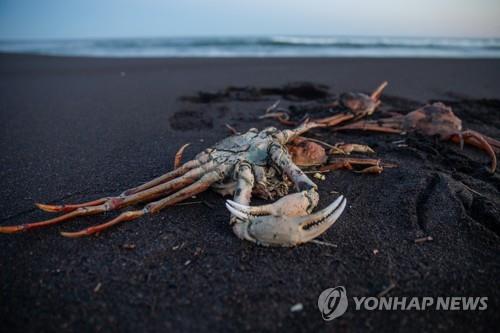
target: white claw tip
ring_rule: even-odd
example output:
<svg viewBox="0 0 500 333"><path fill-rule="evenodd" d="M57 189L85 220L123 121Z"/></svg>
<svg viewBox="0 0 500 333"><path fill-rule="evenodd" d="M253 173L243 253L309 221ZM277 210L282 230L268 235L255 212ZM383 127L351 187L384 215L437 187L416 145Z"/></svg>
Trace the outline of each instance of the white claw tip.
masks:
<svg viewBox="0 0 500 333"><path fill-rule="evenodd" d="M231 200L227 200L227 203L233 207L243 212L248 213L250 208L250 206L244 205Z"/></svg>
<svg viewBox="0 0 500 333"><path fill-rule="evenodd" d="M227 202L226 203L226 208L235 216L241 219L247 219L247 218L246 214L243 213L234 208Z"/></svg>

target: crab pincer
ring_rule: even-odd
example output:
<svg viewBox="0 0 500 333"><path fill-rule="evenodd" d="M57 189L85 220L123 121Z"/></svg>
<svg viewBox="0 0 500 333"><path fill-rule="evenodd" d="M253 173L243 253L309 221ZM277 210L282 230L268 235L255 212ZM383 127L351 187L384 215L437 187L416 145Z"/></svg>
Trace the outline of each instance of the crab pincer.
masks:
<svg viewBox="0 0 500 333"><path fill-rule="evenodd" d="M239 222L238 228L240 234L244 234L246 239L253 241L261 245L268 246L293 246L305 243L315 238L323 233L335 223L345 208L346 204L346 199L342 195L325 208L315 213L309 214L305 211L301 214L296 214L295 209L287 197L280 199L284 201L282 207L292 207L293 212L285 212L281 207L277 209L270 205L253 207L239 204L230 200L226 201L226 206L231 213L238 218Z"/></svg>

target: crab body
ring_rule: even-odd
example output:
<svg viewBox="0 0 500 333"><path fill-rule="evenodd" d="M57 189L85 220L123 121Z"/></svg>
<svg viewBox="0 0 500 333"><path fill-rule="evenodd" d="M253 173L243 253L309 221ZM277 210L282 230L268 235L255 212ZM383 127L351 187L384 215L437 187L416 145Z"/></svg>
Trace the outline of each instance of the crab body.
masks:
<svg viewBox="0 0 500 333"><path fill-rule="evenodd" d="M229 195L233 196L237 190L238 176L237 171L242 162L251 165L253 175L257 180L254 185L252 193L255 196L264 199L268 199L279 198L289 193L290 181L272 162L269 158L268 152L270 147L274 142L272 134L277 132L276 128L271 127L259 132L257 129L253 128L243 134L231 136L217 143L212 147L197 155L195 159L202 159L207 158L218 163L225 163L231 165L232 169L222 180L212 184L211 188L216 192L224 196Z"/></svg>

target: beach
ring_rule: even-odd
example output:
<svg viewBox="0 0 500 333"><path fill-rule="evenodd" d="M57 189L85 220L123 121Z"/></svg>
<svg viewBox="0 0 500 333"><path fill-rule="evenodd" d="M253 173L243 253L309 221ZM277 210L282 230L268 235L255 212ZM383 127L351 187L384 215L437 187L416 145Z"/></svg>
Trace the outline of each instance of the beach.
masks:
<svg viewBox="0 0 500 333"><path fill-rule="evenodd" d="M378 157L398 165L378 175L364 175L345 170L328 173L324 182L318 179L321 209L343 193L349 205L337 223L319 239L336 247L312 243L293 248L266 248L238 239L231 230L223 198L209 190L191 200L192 204L176 206L88 238L70 239L60 236L59 231L75 231L111 219L116 213L81 218L59 225L15 235L0 235L0 317L5 331L41 332L58 330L79 331L348 331L493 331L499 325L500 293L497 280L500 275L500 173L488 174L489 158L480 151L419 136L408 136L405 150L392 144L407 137L348 132L328 135L329 142L351 142L367 144L374 148ZM73 203L118 194L172 169L176 152L184 143L191 143L185 154L184 161L230 134L225 123L239 130L283 125L257 117L279 98L289 105L297 102L285 96L264 96L257 99L227 98L216 101L198 101L199 92L215 93L231 87L275 88L295 82L308 82L327 86L332 95L353 91L369 92L386 79L389 83L381 101L403 113L432 101L442 101L454 107L466 127L500 140L500 59L245 58L87 58L0 54L0 225L29 223L47 218L51 215L36 209L34 203ZM464 311L411 310L407 311L356 311L353 302L343 316L326 323L317 308L318 297L324 289L344 285L349 297L386 295L403 297L472 296L488 297L488 310ZM301 311L290 309L300 302Z"/></svg>

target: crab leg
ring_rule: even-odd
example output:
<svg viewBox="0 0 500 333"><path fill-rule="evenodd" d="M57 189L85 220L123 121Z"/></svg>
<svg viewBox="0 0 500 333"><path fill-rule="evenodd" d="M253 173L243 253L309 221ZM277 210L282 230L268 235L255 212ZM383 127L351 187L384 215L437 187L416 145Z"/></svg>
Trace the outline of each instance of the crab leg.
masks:
<svg viewBox="0 0 500 333"><path fill-rule="evenodd" d="M396 124L387 126L383 126L384 123L378 124L377 122L369 121L359 121L354 123L340 127L339 127L334 130L361 130L377 132L401 134L403 131Z"/></svg>
<svg viewBox="0 0 500 333"><path fill-rule="evenodd" d="M259 119L263 119L270 118L278 120L281 124L288 126L296 126L297 124L296 122L289 120L289 116L287 113L283 112L271 112L263 115L259 116Z"/></svg>
<svg viewBox="0 0 500 333"><path fill-rule="evenodd" d="M397 167L393 164L384 164L378 159L351 158L334 158L333 162L320 168L321 172L337 170L342 169L352 170L355 165L367 166L365 168L359 171L354 171L361 173L371 173L380 174L384 169L384 167Z"/></svg>
<svg viewBox="0 0 500 333"><path fill-rule="evenodd" d="M203 165L201 160L192 160L187 162L180 167L174 170L152 180L142 185L135 188L124 191L119 197L106 197L91 201L77 204L54 205L50 205L38 203L34 204L40 209L47 212L70 212L80 208L94 206L115 200L119 200L120 198L134 194L161 184L174 179L183 175L187 172Z"/></svg>
<svg viewBox="0 0 500 333"><path fill-rule="evenodd" d="M55 213L56 212L70 212L80 208L99 205L102 204L111 199L111 197L106 197L98 199L91 201L85 202L77 204L52 205L51 205L39 203L35 203L36 206L41 210L47 212Z"/></svg>
<svg viewBox="0 0 500 333"><path fill-rule="evenodd" d="M349 155L353 152L366 153L374 154L375 152L374 150L367 145L357 144L340 144L332 147L329 153L332 154L338 154Z"/></svg>
<svg viewBox="0 0 500 333"><path fill-rule="evenodd" d="M87 236L100 232L122 222L134 220L148 213L155 213L166 207L171 206L206 190L214 183L224 178L224 171L220 170L215 170L204 175L201 179L177 192L165 198L147 205L142 210L129 211L122 213L117 217L105 223L94 226L75 232L61 232L61 235L72 238Z"/></svg>
<svg viewBox="0 0 500 333"><path fill-rule="evenodd" d="M379 101L383 91L386 87L388 84L388 82L386 81L384 81L373 91L370 97L371 99L375 101Z"/></svg>
<svg viewBox="0 0 500 333"><path fill-rule="evenodd" d="M315 183L305 175L303 171L293 163L293 162L287 151L280 145L272 145L270 149L270 155L273 162L281 168L294 183L298 191L308 190L312 188L316 189L317 187Z"/></svg>
<svg viewBox="0 0 500 333"><path fill-rule="evenodd" d="M487 153L491 159L491 173L495 172L497 164L497 160L496 155L494 150L490 144L481 134L471 130L467 130L465 131L451 136L450 140L456 143L460 143L465 142L478 148L481 149Z"/></svg>
<svg viewBox="0 0 500 333"><path fill-rule="evenodd" d="M114 210L137 203L151 200L163 195L171 193L195 182L206 173L211 171L217 166L215 162L211 161L199 167L189 171L180 177L167 182L148 189L141 192L125 196L114 197L110 198L103 203L96 206L92 206L80 207L66 214L44 221L32 223L13 226L4 226L0 227L0 233L14 233L61 223L72 219L76 217L93 215L108 211Z"/></svg>
<svg viewBox="0 0 500 333"><path fill-rule="evenodd" d="M190 143L186 143L179 149L175 155L174 162L174 169L176 169L182 166L182 160L183 154L185 150L189 145L190 147Z"/></svg>
<svg viewBox="0 0 500 333"><path fill-rule="evenodd" d="M307 132L311 129L321 127L325 127L326 125L319 123L315 121L309 121L307 120L297 127L293 129L288 129L281 131L280 132L276 134L276 138L283 145L298 137Z"/></svg>
<svg viewBox="0 0 500 333"><path fill-rule="evenodd" d="M353 113L348 113L346 114L342 113L340 114L334 115L332 116L317 120L316 121L327 126L332 127L349 120L353 119L355 117Z"/></svg>
<svg viewBox="0 0 500 333"><path fill-rule="evenodd" d="M234 194L234 201L244 204L249 204L251 199L253 187L254 187L255 179L252 169L251 165L247 163L243 163L239 165L238 172L238 178L236 190Z"/></svg>
<svg viewBox="0 0 500 333"><path fill-rule="evenodd" d="M485 135L482 135L487 142L492 146L496 153L500 153L500 141L494 139Z"/></svg>
<svg viewBox="0 0 500 333"><path fill-rule="evenodd" d="M168 173L158 177L152 180L137 187L128 190L122 193L124 195L128 195L136 193L166 182L183 175L193 169L200 167L209 162L209 154L203 153L195 159L189 161L185 163L180 167Z"/></svg>
<svg viewBox="0 0 500 333"><path fill-rule="evenodd" d="M241 204L248 205L250 202L255 181L255 178L250 165L246 163L239 165L238 172L238 177L236 190L234 194L234 201L238 202ZM230 220L230 224L233 228L233 232L240 238L245 239L251 239L247 232L246 221L238 219L239 218L232 213Z"/></svg>

